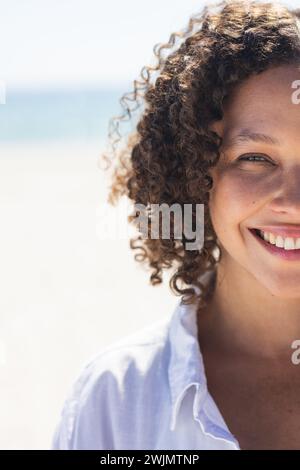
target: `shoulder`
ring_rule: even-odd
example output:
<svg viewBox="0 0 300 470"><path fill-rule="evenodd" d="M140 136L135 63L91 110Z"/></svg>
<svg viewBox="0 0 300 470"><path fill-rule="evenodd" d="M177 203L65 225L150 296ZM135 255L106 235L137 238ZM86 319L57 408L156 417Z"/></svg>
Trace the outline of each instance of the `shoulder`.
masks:
<svg viewBox="0 0 300 470"><path fill-rule="evenodd" d="M157 321L116 342L101 350L86 361L73 382L62 408L60 419L56 427L52 440L52 449L114 449L118 439L125 438L119 434L131 428L138 427L143 411L147 405L151 407L151 401L155 400L155 392L159 383L160 392L167 389L167 375L169 356L168 334L170 321L169 315Z"/></svg>

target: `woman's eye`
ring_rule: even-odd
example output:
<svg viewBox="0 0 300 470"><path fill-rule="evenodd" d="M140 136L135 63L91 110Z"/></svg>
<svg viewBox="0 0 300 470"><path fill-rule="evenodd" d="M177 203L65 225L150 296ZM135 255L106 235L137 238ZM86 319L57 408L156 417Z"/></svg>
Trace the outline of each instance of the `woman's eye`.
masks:
<svg viewBox="0 0 300 470"><path fill-rule="evenodd" d="M268 159L260 155L250 155L246 156L246 155L238 158L237 160L248 161L260 162L267 163L272 163Z"/></svg>

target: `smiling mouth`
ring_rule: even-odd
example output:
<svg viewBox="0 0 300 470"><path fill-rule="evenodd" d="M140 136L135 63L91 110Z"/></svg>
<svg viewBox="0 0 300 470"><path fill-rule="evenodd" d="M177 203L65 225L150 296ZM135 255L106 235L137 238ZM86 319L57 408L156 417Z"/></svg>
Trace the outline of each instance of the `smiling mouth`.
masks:
<svg viewBox="0 0 300 470"><path fill-rule="evenodd" d="M259 237L264 240L263 236L262 235L260 230L258 229L253 228L255 229L250 229L251 232L253 232Z"/></svg>
<svg viewBox="0 0 300 470"><path fill-rule="evenodd" d="M260 238L265 241L269 244L270 244L279 248L282 248L287 249L286 247L277 246L275 243L275 242L274 238L272 243L267 236L267 238L264 237L264 234L262 230L254 228L253 228L249 230ZM298 245L296 249L295 247L294 250L297 249L299 249ZM290 250L293 248L289 247L288 249ZM294 237L289 237L294 239L296 238ZM288 235L287 238L289 238Z"/></svg>
<svg viewBox="0 0 300 470"><path fill-rule="evenodd" d="M286 260L300 260L300 249L292 249L288 250L283 247L278 247L274 244L272 244L263 238L263 237L260 230L255 228L248 228L249 232L252 234L262 247L263 247L270 253L276 256Z"/></svg>

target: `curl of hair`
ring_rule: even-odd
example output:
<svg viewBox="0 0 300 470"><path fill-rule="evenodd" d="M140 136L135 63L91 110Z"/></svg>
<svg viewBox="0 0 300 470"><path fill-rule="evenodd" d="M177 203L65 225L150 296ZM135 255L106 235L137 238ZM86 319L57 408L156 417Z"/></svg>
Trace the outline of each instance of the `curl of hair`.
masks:
<svg viewBox="0 0 300 470"><path fill-rule="evenodd" d="M134 91L123 95L120 101L124 113L109 120L109 138L112 145L112 154L104 152L101 156L111 166L112 160L116 159L108 201L112 206L124 194L135 204L179 204L183 208L185 204L203 203L204 207L204 244L201 250L187 250L184 230L180 239L174 237L175 221L171 216L170 239L143 238L139 235L130 241L130 249L137 250L134 259L149 266L152 270L150 281L152 285L161 283L163 269L175 269L168 285L175 295L187 295L180 300L185 304L198 301L198 311L205 306L213 292L216 278L216 268L221 258L221 252L208 210L208 195L214 184L208 170L218 163L222 139L214 132L209 130L210 123L223 118L223 104L233 87L251 75L279 65L300 63L300 9L292 10L278 3L236 0L224 0L204 7L201 12L190 17L186 30L172 33L167 43L157 43L152 50L157 59L156 66L144 66L140 73L141 80L134 80ZM118 125L123 121L131 119L133 111L139 109L142 103L144 107L136 125L119 152L115 145L122 140ZM213 272L210 284L205 285L199 278L206 272ZM127 220L134 224L137 220L137 214L135 209ZM200 290L198 295L192 286L197 286ZM194 227L196 215L195 210L193 216Z"/></svg>

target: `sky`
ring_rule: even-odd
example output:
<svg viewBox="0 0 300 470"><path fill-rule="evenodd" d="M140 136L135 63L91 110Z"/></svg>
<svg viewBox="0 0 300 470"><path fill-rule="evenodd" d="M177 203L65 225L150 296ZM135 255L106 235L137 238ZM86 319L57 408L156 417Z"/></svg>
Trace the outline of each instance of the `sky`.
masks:
<svg viewBox="0 0 300 470"><path fill-rule="evenodd" d="M142 66L156 63L152 48L156 43L167 42L171 33L185 28L191 15L200 11L207 2L202 0L24 0L0 0L0 81L10 88L33 88L80 87L84 86L114 88L126 86L138 77ZM281 3L294 7L299 6L299 0L287 0Z"/></svg>

